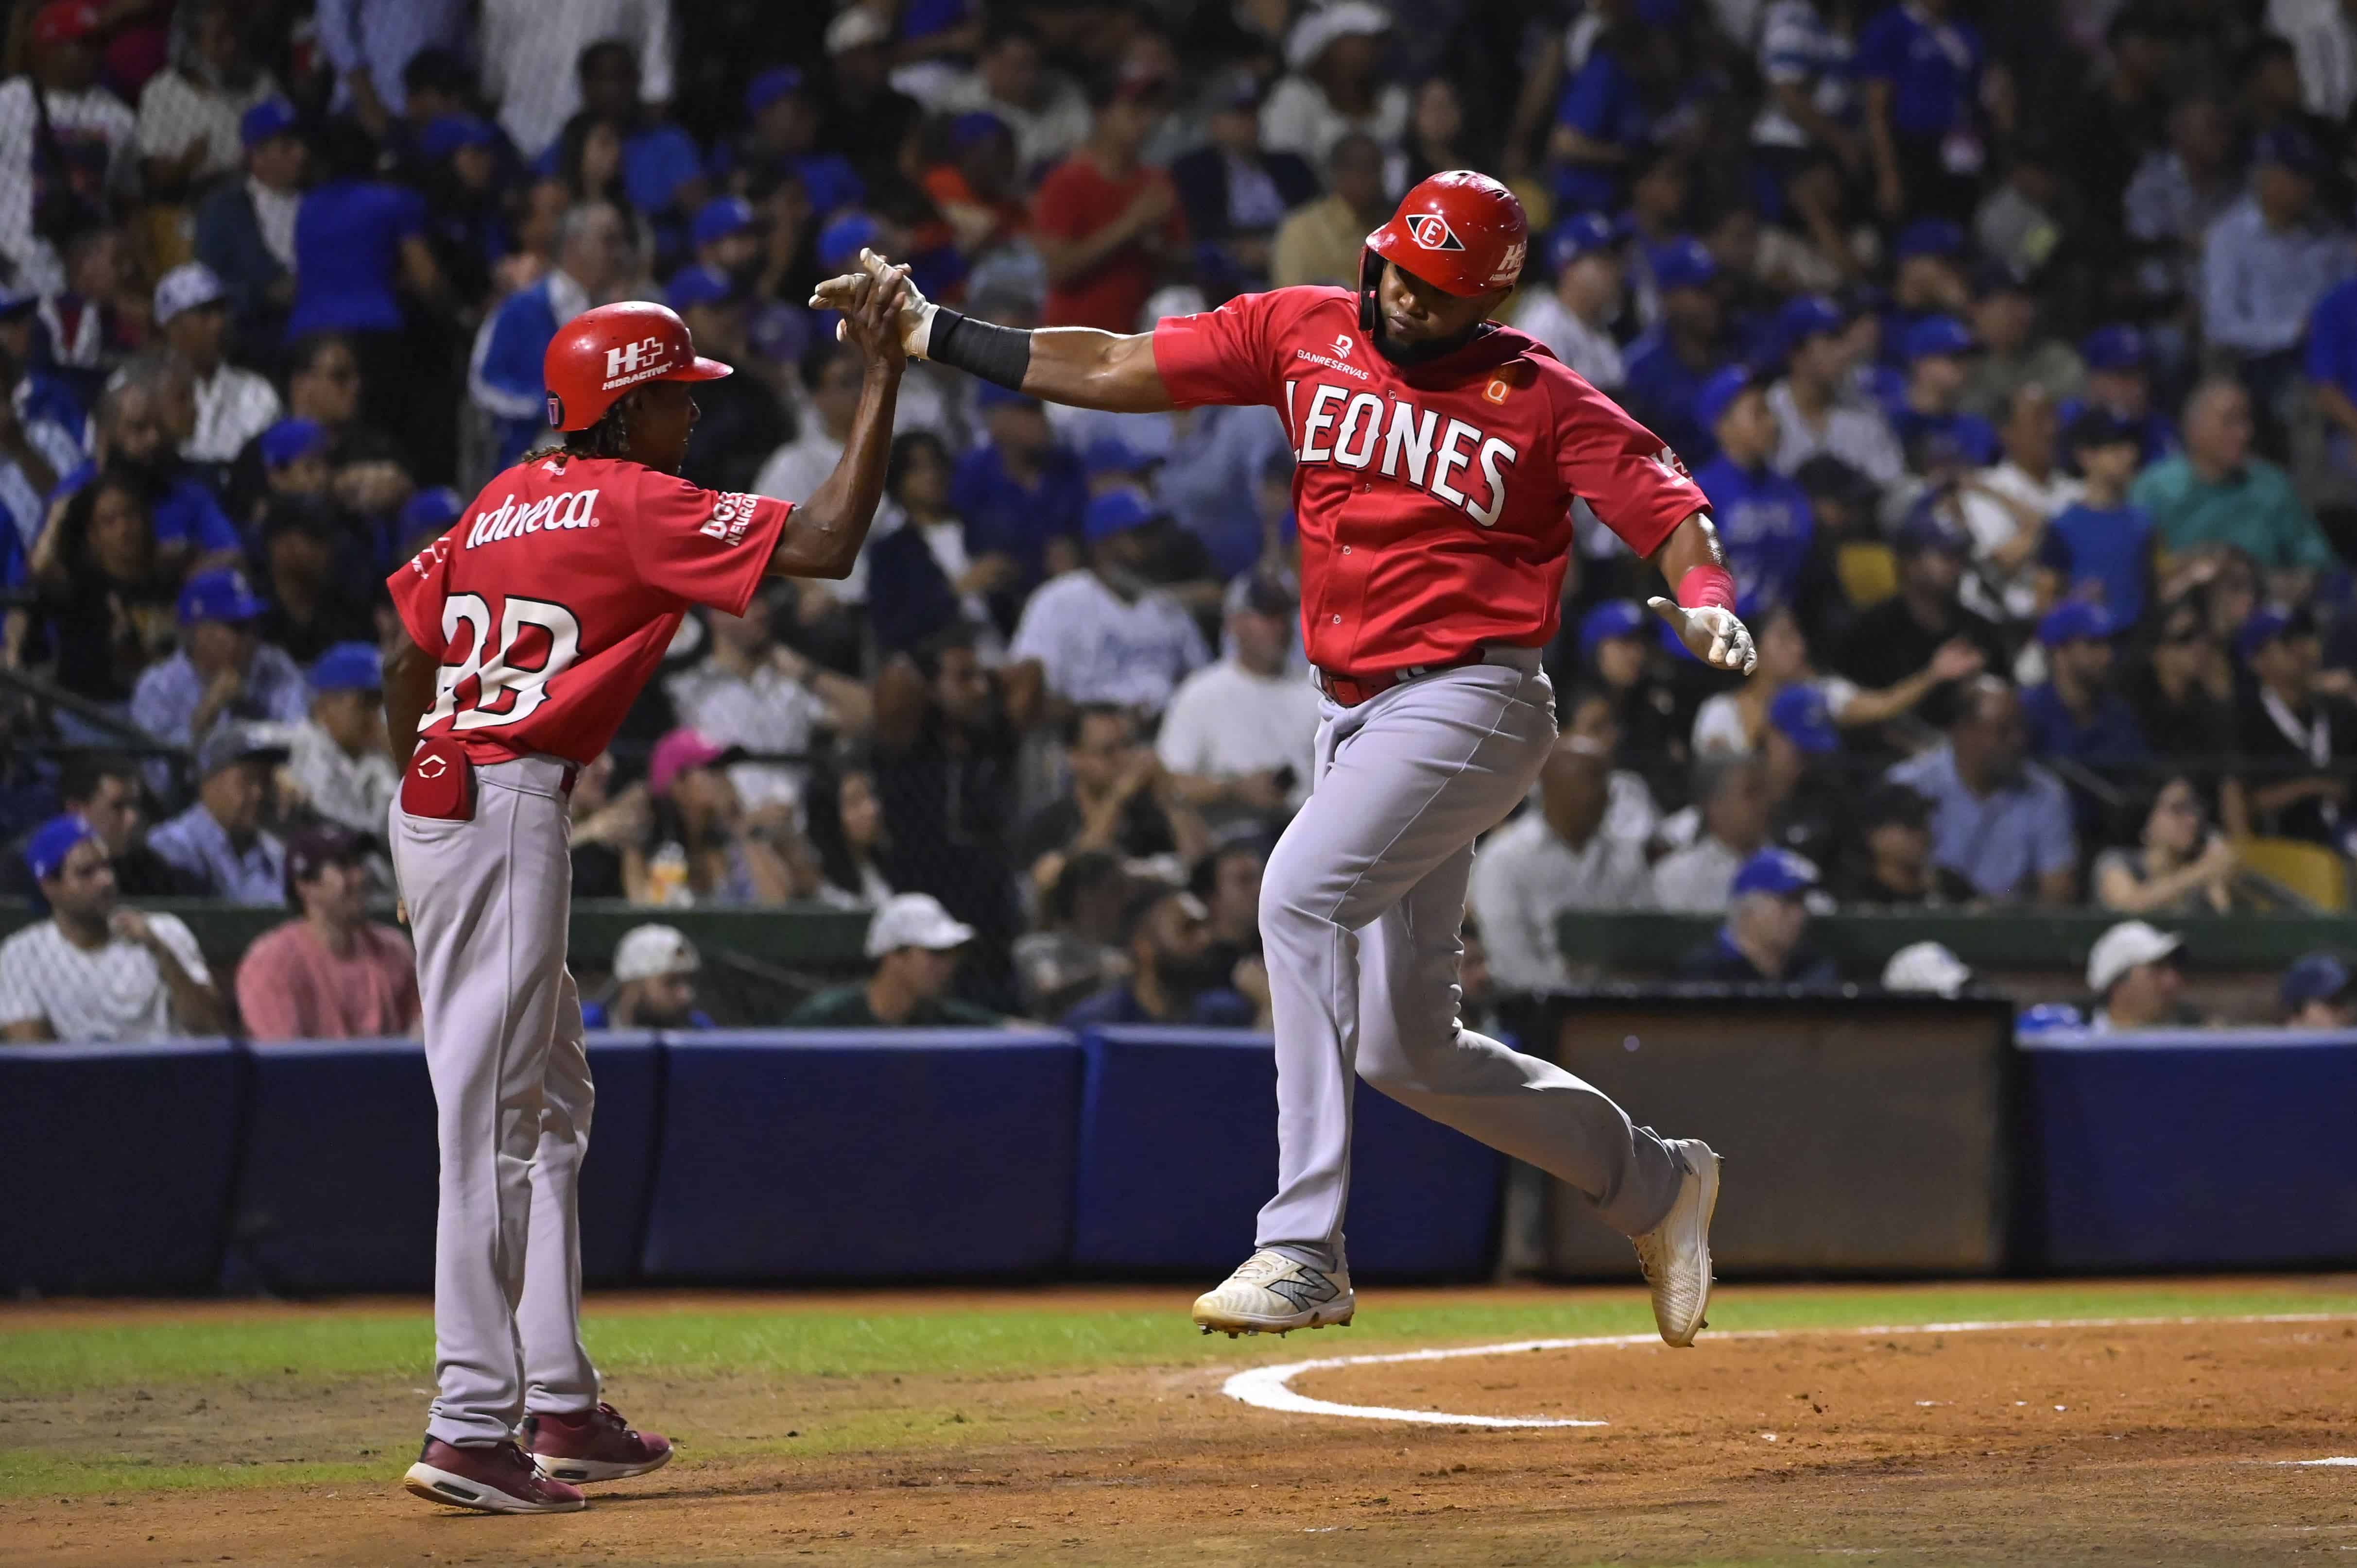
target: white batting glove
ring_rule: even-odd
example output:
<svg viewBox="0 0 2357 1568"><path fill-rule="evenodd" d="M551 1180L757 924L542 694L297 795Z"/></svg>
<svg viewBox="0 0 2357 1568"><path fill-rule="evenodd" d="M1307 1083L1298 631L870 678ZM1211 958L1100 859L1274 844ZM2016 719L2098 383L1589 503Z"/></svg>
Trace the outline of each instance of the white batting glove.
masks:
<svg viewBox="0 0 2357 1568"><path fill-rule="evenodd" d="M1647 607L1672 627L1688 650L1712 667L1748 675L1756 668L1757 655L1752 637L1743 622L1730 610L1717 606L1688 609L1667 598L1656 596L1647 600Z"/></svg>
<svg viewBox="0 0 2357 1568"><path fill-rule="evenodd" d="M810 307L848 313L871 286L888 282L897 275L901 281L903 291L898 322L902 348L910 358L924 360L936 306L921 295L904 264L894 265L871 249L863 247L858 255L859 272L842 274L821 283L810 299ZM845 325L838 321L835 333L839 341L845 338Z"/></svg>

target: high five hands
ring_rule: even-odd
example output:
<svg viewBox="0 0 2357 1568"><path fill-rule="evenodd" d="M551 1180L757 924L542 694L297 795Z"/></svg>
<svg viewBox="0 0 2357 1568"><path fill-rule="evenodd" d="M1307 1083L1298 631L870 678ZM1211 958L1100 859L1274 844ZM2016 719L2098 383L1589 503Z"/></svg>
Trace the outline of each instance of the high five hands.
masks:
<svg viewBox="0 0 2357 1568"><path fill-rule="evenodd" d="M899 344L906 355L922 360L936 306L924 296L909 276L908 264L893 264L871 249L863 247L857 256L859 271L844 274L821 283L811 296L810 308L841 311L845 318L836 326L839 341L848 338L853 316L880 289L897 298L897 321L893 324Z"/></svg>

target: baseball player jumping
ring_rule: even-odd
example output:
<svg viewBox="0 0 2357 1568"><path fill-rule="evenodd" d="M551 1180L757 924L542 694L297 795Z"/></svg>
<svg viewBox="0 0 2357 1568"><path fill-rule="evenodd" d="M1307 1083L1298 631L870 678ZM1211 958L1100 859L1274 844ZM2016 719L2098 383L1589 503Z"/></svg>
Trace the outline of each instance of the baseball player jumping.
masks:
<svg viewBox="0 0 2357 1568"><path fill-rule="evenodd" d="M577 994L565 961L570 875L566 796L577 771L602 753L693 604L741 616L764 576L844 577L856 559L882 489L903 359L894 323L896 279L845 294L845 332L868 360L856 414L834 473L801 504L700 489L677 477L698 412L689 384L730 374L728 366L697 356L683 322L662 305L629 301L587 311L559 330L544 360L549 420L565 445L498 475L455 525L388 580L405 635L385 668L386 723L408 765L389 822L394 865L413 928L441 1155L435 1299L438 1388L408 1490L435 1501L504 1514L582 1509L581 1483L645 1475L671 1459L669 1440L632 1430L608 1403L579 1335L580 1267L576 1192L593 1109Z"/></svg>
<svg viewBox="0 0 2357 1568"><path fill-rule="evenodd" d="M1341 1230L1349 1182L1352 1070L1400 1101L1562 1178L1636 1245L1663 1338L1684 1347L1703 1325L1710 1284L1708 1230L1718 1190L1718 1156L1698 1141L1663 1140L1577 1077L1463 1027L1457 1015L1459 934L1475 840L1526 798L1557 734L1541 650L1555 631L1576 497L1662 572L1676 596L1650 601L1692 651L1717 668L1748 671L1755 658L1701 493L1671 449L1525 335L1490 321L1521 274L1528 226L1517 199L1488 177L1459 170L1426 178L1365 242L1359 290L1297 286L1251 296L1128 337L1080 328L1009 330L905 294L899 321L906 350L1048 401L1121 413L1265 403L1284 416L1295 450L1305 645L1324 694L1314 792L1277 843L1265 872L1259 915L1270 974L1278 1069L1279 1190L1260 1212L1255 1252L1193 1308L1197 1324L1232 1334L1349 1324L1355 1310ZM860 283L905 276L875 258L866 272L822 285L821 298L858 298Z"/></svg>

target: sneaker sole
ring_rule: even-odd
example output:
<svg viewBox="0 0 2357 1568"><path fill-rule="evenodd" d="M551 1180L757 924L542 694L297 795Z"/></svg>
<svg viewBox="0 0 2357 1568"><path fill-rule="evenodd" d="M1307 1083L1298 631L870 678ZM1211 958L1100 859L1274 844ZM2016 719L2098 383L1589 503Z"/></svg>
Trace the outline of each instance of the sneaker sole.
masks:
<svg viewBox="0 0 2357 1568"><path fill-rule="evenodd" d="M1355 1311L1355 1293L1296 1314L1279 1317L1259 1317L1197 1309L1193 1320L1204 1335L1222 1331L1231 1337L1271 1332L1281 1337L1296 1329L1351 1326Z"/></svg>
<svg viewBox="0 0 2357 1568"><path fill-rule="evenodd" d="M614 1481L647 1475L662 1468L672 1460L674 1450L649 1462L633 1464L601 1461L533 1454L532 1458L541 1475L572 1485Z"/></svg>
<svg viewBox="0 0 2357 1568"><path fill-rule="evenodd" d="M1713 1272L1709 1243L1710 1230L1720 1188L1721 1158L1714 1152L1704 1168L1697 1172L1703 1187L1699 1246L1702 1279L1693 1326L1681 1337L1663 1337L1665 1342L1674 1348L1691 1348L1695 1335L1707 1326L1706 1313L1713 1283Z"/></svg>
<svg viewBox="0 0 2357 1568"><path fill-rule="evenodd" d="M546 1503L520 1498L486 1485L420 1462L413 1465L404 1476L404 1487L413 1494L432 1502L479 1511L507 1514L548 1513L580 1511L586 1508L586 1500Z"/></svg>

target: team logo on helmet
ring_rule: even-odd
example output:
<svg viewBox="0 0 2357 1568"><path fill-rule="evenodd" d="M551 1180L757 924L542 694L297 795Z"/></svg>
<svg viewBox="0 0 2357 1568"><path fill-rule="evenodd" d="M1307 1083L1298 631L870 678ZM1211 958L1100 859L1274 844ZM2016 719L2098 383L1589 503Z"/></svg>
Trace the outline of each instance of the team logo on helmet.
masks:
<svg viewBox="0 0 2357 1568"><path fill-rule="evenodd" d="M1525 258L1527 245L1523 242L1515 242L1505 250L1490 280L1492 285L1512 284L1517 280Z"/></svg>
<svg viewBox="0 0 2357 1568"><path fill-rule="evenodd" d="M548 424L552 429L562 429L564 422L564 410L563 400L556 393L551 392L546 394L546 408Z"/></svg>
<svg viewBox="0 0 2357 1568"><path fill-rule="evenodd" d="M1445 217L1436 212L1414 215L1407 221L1408 232L1416 244L1426 250L1448 252L1462 252L1467 248L1453 231Z"/></svg>

